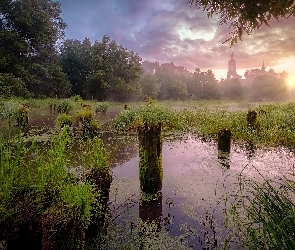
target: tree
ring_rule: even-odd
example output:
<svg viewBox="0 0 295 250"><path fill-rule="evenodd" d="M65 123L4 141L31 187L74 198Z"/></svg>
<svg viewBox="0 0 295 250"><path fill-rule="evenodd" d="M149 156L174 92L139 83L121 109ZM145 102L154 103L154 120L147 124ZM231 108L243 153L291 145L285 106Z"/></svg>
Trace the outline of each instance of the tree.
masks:
<svg viewBox="0 0 295 250"><path fill-rule="evenodd" d="M182 80L177 79L175 80L173 80L167 87L168 100L169 99L179 100L183 100L187 97L188 93L186 84L181 81Z"/></svg>
<svg viewBox="0 0 295 250"><path fill-rule="evenodd" d="M201 8L207 12L208 17L212 17L214 13L220 14L220 24L226 24L230 21L230 26L233 30L230 37L227 41L231 39L231 44L236 43L238 38L241 39L243 32L250 34L253 30L257 30L264 24L269 26L269 21L273 18L277 20L283 18L287 19L295 16L295 7L294 0L228 0L188 0L188 3L192 5L195 4L199 8Z"/></svg>
<svg viewBox="0 0 295 250"><path fill-rule="evenodd" d="M148 73L144 73L141 77L140 80L141 84L142 94L149 97L153 99L155 99L157 98L160 86L160 84L158 81L157 77L152 74Z"/></svg>
<svg viewBox="0 0 295 250"><path fill-rule="evenodd" d="M256 77L252 83L251 88L251 93L252 100L257 101L261 100L266 101L279 101L286 100L288 97L288 93L287 84L286 84L284 79L275 77L271 75L261 75Z"/></svg>
<svg viewBox="0 0 295 250"><path fill-rule="evenodd" d="M66 73L69 79L71 85L72 95L78 95L83 96L84 94L85 83L92 73L91 68L91 54L92 46L90 40L86 37L82 42L78 40L68 39L64 41L60 48L60 62L64 72Z"/></svg>
<svg viewBox="0 0 295 250"><path fill-rule="evenodd" d="M142 73L141 58L136 53L118 45L115 41L111 40L108 36L104 36L101 42L96 41L92 46L91 50L90 67L90 71L91 73L87 79L84 91L88 98L92 97L99 100L106 100L104 99L119 101L125 101L134 98L140 94L140 77Z"/></svg>
<svg viewBox="0 0 295 250"><path fill-rule="evenodd" d="M208 72L203 72L198 68L197 68L194 73L191 80L190 84L188 86L189 93L192 95L192 98L203 99L218 99L219 97L219 91L217 81L215 77L215 76L211 70L206 71Z"/></svg>
<svg viewBox="0 0 295 250"><path fill-rule="evenodd" d="M36 65L42 66L48 73L56 72L55 67L59 67L56 48L56 42L63 37L66 25L61 18L61 11L60 4L51 0L1 0L0 5L0 72L8 74L13 78L19 79L25 83L25 88L34 93L35 89L45 90L41 93L47 95L46 88L39 88L39 86L35 86L35 81L36 77L42 78L41 74L35 75L36 71ZM61 74L56 80L54 84L58 84ZM54 81L53 74L50 79Z"/></svg>
<svg viewBox="0 0 295 250"><path fill-rule="evenodd" d="M238 99L242 99L244 94L244 91L240 81L236 78L232 79L226 79L221 81L220 83L220 87L221 95L228 98L236 100Z"/></svg>

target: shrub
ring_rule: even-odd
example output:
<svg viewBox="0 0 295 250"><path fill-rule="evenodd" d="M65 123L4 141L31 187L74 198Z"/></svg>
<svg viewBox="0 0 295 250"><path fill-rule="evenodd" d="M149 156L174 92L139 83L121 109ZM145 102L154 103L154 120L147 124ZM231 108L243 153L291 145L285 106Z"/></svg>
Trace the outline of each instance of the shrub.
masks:
<svg viewBox="0 0 295 250"><path fill-rule="evenodd" d="M66 126L71 127L73 122L73 118L70 115L66 114L60 114L57 118L57 124L59 128L62 128Z"/></svg>
<svg viewBox="0 0 295 250"><path fill-rule="evenodd" d="M69 101L68 100L64 100L60 102L59 101L57 108L58 113L64 113L68 114L73 108L73 107Z"/></svg>
<svg viewBox="0 0 295 250"><path fill-rule="evenodd" d="M99 112L103 112L105 113L109 108L110 104L106 102L102 102L97 104L96 104L95 108L95 112L97 113Z"/></svg>
<svg viewBox="0 0 295 250"><path fill-rule="evenodd" d="M76 120L78 122L78 126L83 135L92 135L97 133L99 128L99 126L97 122L94 117L94 115L91 109L87 108L83 108L77 113Z"/></svg>

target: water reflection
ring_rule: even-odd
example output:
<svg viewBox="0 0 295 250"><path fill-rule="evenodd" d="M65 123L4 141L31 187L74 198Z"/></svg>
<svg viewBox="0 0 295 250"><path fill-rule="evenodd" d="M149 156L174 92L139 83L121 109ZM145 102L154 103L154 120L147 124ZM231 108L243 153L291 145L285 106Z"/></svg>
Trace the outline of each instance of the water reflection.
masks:
<svg viewBox="0 0 295 250"><path fill-rule="evenodd" d="M224 167L228 169L230 169L230 152L222 151L223 150L218 150L218 162Z"/></svg>
<svg viewBox="0 0 295 250"><path fill-rule="evenodd" d="M150 200L149 201L145 200L141 197L139 204L139 216L143 222L155 222L160 229L161 218L162 214L162 192L160 192L157 194L157 198Z"/></svg>
<svg viewBox="0 0 295 250"><path fill-rule="evenodd" d="M255 156L256 147L252 141L249 141L249 142L245 144L245 152L247 156L248 161L249 160Z"/></svg>

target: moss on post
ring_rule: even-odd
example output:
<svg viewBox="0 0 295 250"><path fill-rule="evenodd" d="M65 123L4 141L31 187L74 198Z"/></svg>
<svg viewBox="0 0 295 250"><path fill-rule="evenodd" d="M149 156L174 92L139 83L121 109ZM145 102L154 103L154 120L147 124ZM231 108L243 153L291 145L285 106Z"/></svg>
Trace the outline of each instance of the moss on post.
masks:
<svg viewBox="0 0 295 250"><path fill-rule="evenodd" d="M162 146L161 127L161 123L148 126L145 122L144 126L138 128L139 144L139 154L140 158L139 167L139 174L141 191L148 194L154 194L161 190L162 188L163 171L162 166Z"/></svg>

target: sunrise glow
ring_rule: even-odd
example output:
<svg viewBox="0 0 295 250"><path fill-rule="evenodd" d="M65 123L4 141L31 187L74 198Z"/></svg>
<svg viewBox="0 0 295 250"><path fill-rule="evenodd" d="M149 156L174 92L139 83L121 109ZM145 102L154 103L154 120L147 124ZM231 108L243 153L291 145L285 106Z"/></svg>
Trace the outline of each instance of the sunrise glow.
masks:
<svg viewBox="0 0 295 250"><path fill-rule="evenodd" d="M289 75L287 80L287 84L290 89L291 89L295 88L295 75Z"/></svg>

